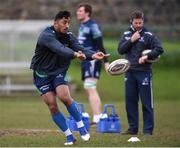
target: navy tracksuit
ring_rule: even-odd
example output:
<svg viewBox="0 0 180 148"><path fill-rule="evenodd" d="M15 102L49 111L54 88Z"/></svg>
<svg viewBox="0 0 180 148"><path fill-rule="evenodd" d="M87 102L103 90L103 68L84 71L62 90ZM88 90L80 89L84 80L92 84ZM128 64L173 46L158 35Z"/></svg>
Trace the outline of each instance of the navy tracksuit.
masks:
<svg viewBox="0 0 180 148"><path fill-rule="evenodd" d="M125 58L130 61L131 65L130 69L125 73L125 88L126 106L127 116L129 125L129 129L128 130L134 133L138 133L138 127L139 123L138 122L139 118L138 105L139 97L141 98L143 115L143 132L152 134L154 126L153 104L152 87L152 74L151 63L139 64L138 61L141 56L142 51L146 50L151 48L152 52L148 54L148 59L153 59L157 57L164 52L159 41L158 40L151 32L147 31L147 29L143 27L140 33L141 38L137 41L133 43L132 43L130 39L131 37L135 32L134 28L131 26L124 34L119 43L118 52L121 54L125 54Z"/></svg>
<svg viewBox="0 0 180 148"><path fill-rule="evenodd" d="M66 34L61 33L56 31L53 26L44 29L41 33L38 39L35 51L35 53L32 59L30 68L34 70L42 73L42 72L48 75L52 75L55 76L62 72L65 73L68 69L71 61L74 57L74 52L81 51L85 54L88 60L92 60L92 55L96 52L86 49L85 48L81 46L76 38L71 32L67 32Z"/></svg>

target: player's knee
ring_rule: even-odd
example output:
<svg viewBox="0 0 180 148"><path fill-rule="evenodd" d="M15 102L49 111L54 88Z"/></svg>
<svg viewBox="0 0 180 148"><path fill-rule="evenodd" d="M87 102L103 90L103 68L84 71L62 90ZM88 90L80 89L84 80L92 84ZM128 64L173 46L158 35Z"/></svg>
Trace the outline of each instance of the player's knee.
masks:
<svg viewBox="0 0 180 148"><path fill-rule="evenodd" d="M73 99L71 97L69 94L63 94L59 96L61 101L66 105L70 105L71 104Z"/></svg>
<svg viewBox="0 0 180 148"><path fill-rule="evenodd" d="M67 98L65 99L66 98L60 100L62 101L64 105L68 106L72 104L73 100L72 98Z"/></svg>
<svg viewBox="0 0 180 148"><path fill-rule="evenodd" d="M84 88L87 89L96 89L97 84L97 80L93 79L86 79L84 82Z"/></svg>
<svg viewBox="0 0 180 148"><path fill-rule="evenodd" d="M58 112L58 108L57 105L53 104L48 104L49 109L51 113L52 114L56 114Z"/></svg>
<svg viewBox="0 0 180 148"><path fill-rule="evenodd" d="M60 99L63 100L67 100L71 98L69 94L70 93L61 93L59 96Z"/></svg>

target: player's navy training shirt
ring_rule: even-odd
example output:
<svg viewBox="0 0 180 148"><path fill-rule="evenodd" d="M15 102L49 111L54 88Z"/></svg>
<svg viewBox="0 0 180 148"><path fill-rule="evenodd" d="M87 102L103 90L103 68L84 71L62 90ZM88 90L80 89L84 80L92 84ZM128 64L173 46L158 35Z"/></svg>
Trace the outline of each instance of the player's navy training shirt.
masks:
<svg viewBox="0 0 180 148"><path fill-rule="evenodd" d="M161 54L162 54L164 50L163 49L160 42L155 35L150 32L145 28L143 27L141 31L139 31L141 38L138 40L132 43L131 40L131 36L136 32L132 26L128 29L128 30L124 32L124 34L120 40L119 44L118 51L120 54L125 54L125 58L130 61L131 65L129 70L133 70L148 71L150 70L151 72L151 63L139 64L139 58L141 57L142 51L146 50L147 49L151 49L152 51L152 52L148 54L148 59L152 59L156 58Z"/></svg>
<svg viewBox="0 0 180 148"><path fill-rule="evenodd" d="M32 59L30 68L37 71L43 72L49 75L56 75L60 73L61 72L66 72L70 64L70 62L74 57L74 51L82 50L81 51L86 55L88 59L91 59L92 55L94 52L89 50L85 50L79 43L77 39L75 37L70 31L66 34L64 34L56 32L53 26L49 27L48 27L44 30L43 30L38 39L35 51L35 53Z"/></svg>
<svg viewBox="0 0 180 148"><path fill-rule="evenodd" d="M95 20L91 19L87 21L88 22L83 23L80 25L78 39L80 44L83 45L84 48L90 50L94 51L98 51L99 49L98 50L96 46L95 48L95 44L93 43L93 39L95 39L102 36L102 33L99 26L98 25Z"/></svg>

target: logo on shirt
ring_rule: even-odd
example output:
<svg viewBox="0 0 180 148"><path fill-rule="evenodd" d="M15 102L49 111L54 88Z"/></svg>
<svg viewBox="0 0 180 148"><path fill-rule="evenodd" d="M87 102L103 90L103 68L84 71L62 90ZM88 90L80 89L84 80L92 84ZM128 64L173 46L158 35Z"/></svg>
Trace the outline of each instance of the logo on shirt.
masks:
<svg viewBox="0 0 180 148"><path fill-rule="evenodd" d="M129 40L131 38L129 37L125 37L126 40Z"/></svg>
<svg viewBox="0 0 180 148"><path fill-rule="evenodd" d="M55 77L58 78L63 78L63 75L61 74L59 74Z"/></svg>
<svg viewBox="0 0 180 148"><path fill-rule="evenodd" d="M141 42L144 42L144 37L142 37L138 40Z"/></svg>
<svg viewBox="0 0 180 148"><path fill-rule="evenodd" d="M90 28L86 27L83 28L83 33L89 33L90 32Z"/></svg>

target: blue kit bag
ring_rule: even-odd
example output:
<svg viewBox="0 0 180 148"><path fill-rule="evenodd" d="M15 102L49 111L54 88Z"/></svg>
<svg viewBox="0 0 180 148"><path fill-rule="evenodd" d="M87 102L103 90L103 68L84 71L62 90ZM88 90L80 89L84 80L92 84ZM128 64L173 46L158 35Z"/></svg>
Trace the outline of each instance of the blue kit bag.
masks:
<svg viewBox="0 0 180 148"><path fill-rule="evenodd" d="M104 106L104 110L99 122L98 122L96 131L102 133L120 133L121 129L120 119L119 118L115 111L115 108L113 104L105 104ZM111 108L112 109L112 113L110 114L108 114L108 108Z"/></svg>
<svg viewBox="0 0 180 148"><path fill-rule="evenodd" d="M82 120L87 130L89 131L90 126L89 119L89 114L84 111L84 107L82 103L77 103L78 107L79 110L82 116ZM67 119L67 124L71 131L73 132L74 131L78 131L77 125L76 122L72 116L70 115Z"/></svg>

